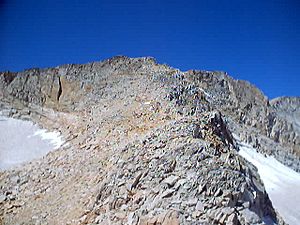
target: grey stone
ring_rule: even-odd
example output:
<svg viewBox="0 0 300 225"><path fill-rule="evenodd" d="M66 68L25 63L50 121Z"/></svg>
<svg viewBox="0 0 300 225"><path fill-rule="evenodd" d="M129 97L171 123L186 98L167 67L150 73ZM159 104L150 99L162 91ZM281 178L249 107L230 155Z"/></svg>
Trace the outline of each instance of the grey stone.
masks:
<svg viewBox="0 0 300 225"><path fill-rule="evenodd" d="M173 189L168 189L164 191L161 195L162 198L167 198L172 196L172 194L176 191Z"/></svg>
<svg viewBox="0 0 300 225"><path fill-rule="evenodd" d="M204 211L204 203L203 205L202 201L198 201L196 205L195 209L199 211Z"/></svg>
<svg viewBox="0 0 300 225"><path fill-rule="evenodd" d="M240 212L243 217L244 218L246 223L251 224L257 224L262 222L258 215L249 209L247 208L241 211Z"/></svg>
<svg viewBox="0 0 300 225"><path fill-rule="evenodd" d="M234 213L230 215L229 216L227 220L227 223L225 224L230 225L238 225L239 223L237 215Z"/></svg>
<svg viewBox="0 0 300 225"><path fill-rule="evenodd" d="M128 216L127 223L129 225L134 225L138 224L139 219L137 215L133 212L130 212Z"/></svg>
<svg viewBox="0 0 300 225"><path fill-rule="evenodd" d="M4 194L1 194L0 197L0 204L4 202L7 198Z"/></svg>
<svg viewBox="0 0 300 225"><path fill-rule="evenodd" d="M175 184L179 179L179 177L174 175L172 175L168 177L162 182L165 183L170 187L168 188L170 188L174 186Z"/></svg>

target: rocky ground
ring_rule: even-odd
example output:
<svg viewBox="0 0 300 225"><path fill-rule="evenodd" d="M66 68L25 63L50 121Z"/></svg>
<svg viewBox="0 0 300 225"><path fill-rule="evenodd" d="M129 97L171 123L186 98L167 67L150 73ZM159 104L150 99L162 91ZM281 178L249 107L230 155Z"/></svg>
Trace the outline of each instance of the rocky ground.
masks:
<svg viewBox="0 0 300 225"><path fill-rule="evenodd" d="M67 65L46 69L33 69L18 73L5 72L0 74L0 93L1 111L8 116L30 120L49 130L59 130L68 144L48 154L17 169L0 172L0 216L3 224L183 224L284 224L280 216L274 209L255 167L237 154L238 148L231 132L239 135L242 140L258 148L261 153L273 155L279 160L295 170L300 172L299 157L299 138L298 115L292 107L299 109L297 99L291 100L295 106L290 107L285 99L270 101L257 89L247 82L234 80L223 72L193 71L182 72L165 65L157 64L153 58L139 58L115 57L106 61L81 65Z"/></svg>

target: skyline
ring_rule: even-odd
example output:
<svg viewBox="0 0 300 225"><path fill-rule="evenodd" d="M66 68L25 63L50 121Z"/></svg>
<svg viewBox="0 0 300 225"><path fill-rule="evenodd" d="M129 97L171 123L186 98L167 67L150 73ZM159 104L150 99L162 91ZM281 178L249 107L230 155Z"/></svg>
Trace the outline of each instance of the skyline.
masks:
<svg viewBox="0 0 300 225"><path fill-rule="evenodd" d="M225 71L236 79L247 80L263 91L270 99L281 96L300 96L300 77L298 73L300 69L300 17L298 13L300 7L298 1L224 1L189 1L185 2L177 1L91 1L87 2L79 1L58 1L48 2L44 0L40 1L13 1L0 1L0 27L2 35L0 37L0 71L22 71L23 69L53 67L64 64L82 64L94 61L100 61L118 55L124 55L130 57L138 57L151 56L157 59L158 63L164 63L184 71L191 69Z"/></svg>

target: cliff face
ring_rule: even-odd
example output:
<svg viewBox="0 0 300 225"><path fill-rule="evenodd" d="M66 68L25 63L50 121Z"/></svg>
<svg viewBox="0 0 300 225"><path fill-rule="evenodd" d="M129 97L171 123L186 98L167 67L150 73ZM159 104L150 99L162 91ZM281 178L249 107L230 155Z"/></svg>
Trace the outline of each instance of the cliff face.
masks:
<svg viewBox="0 0 300 225"><path fill-rule="evenodd" d="M285 129L287 129L283 131L289 130L289 132L286 132L286 137L279 136L278 138L285 139L289 142L290 142L298 146L300 145L299 139L300 127L300 98L294 97L283 97L281 98L273 99L270 103L272 108L276 113L277 117L282 121L286 121ZM298 151L299 153L299 148Z"/></svg>
<svg viewBox="0 0 300 225"><path fill-rule="evenodd" d="M153 58L130 58L121 56L99 62L82 65L67 65L46 69L33 69L18 73L0 73L0 105L4 114L32 120L47 128L55 128L61 131L69 145L50 153L44 158L15 170L2 172L1 177L1 209L3 222L8 224L17 222L58 224L75 223L89 224L93 223L106 224L192 224L196 223L223 224L261 224L267 220L283 223L274 210L255 167L237 155L238 148L233 134L239 135L241 140L254 146L262 153L273 155L282 162L300 172L299 157L299 98L286 98L269 101L259 90L248 82L235 80L223 72L197 71L182 72L169 66L157 64Z"/></svg>
<svg viewBox="0 0 300 225"><path fill-rule="evenodd" d="M122 57L116 57L105 61L97 63L92 63L84 65L65 65L54 68L44 69L33 69L18 73L5 72L0 74L0 85L1 89L0 96L10 101L19 101L26 105L33 104L59 110L79 110L85 107L86 105L91 104L90 100L97 100L103 95L108 95L112 93L106 92L102 89L108 89L105 82L112 75L114 75L146 73L157 66L152 58L131 59Z"/></svg>

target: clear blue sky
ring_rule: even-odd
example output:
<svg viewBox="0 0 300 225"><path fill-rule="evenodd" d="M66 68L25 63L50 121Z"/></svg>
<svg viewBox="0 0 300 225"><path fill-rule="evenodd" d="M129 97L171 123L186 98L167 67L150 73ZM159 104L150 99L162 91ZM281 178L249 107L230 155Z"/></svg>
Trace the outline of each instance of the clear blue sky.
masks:
<svg viewBox="0 0 300 225"><path fill-rule="evenodd" d="M250 1L234 0L162 1L149 1L145 0L131 1L115 1L111 0L103 1L72 1L28 0L24 1L0 0L0 70L20 71L27 68L38 67L50 67L68 63L83 63L102 60L115 55L126 55L131 57L144 56L153 56L161 63L165 63L183 70L193 69L216 70L226 71L235 78L248 80L260 88L267 96L271 98L283 95L300 96L300 2L296 0L254 0Z"/></svg>

